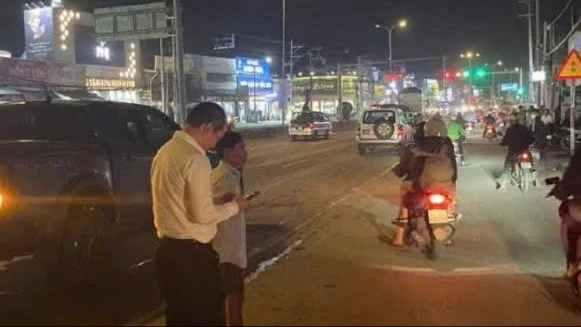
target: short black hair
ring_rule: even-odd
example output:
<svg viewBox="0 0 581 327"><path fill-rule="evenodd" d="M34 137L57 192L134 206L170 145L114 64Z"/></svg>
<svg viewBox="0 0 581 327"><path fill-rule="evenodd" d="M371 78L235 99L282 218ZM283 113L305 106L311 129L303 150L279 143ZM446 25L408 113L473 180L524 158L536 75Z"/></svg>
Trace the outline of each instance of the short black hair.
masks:
<svg viewBox="0 0 581 327"><path fill-rule="evenodd" d="M199 127L205 124L212 124L215 128L220 129L225 127L226 123L226 115L224 109L219 105L213 102L201 102L189 111L185 123L193 127Z"/></svg>
<svg viewBox="0 0 581 327"><path fill-rule="evenodd" d="M225 149L232 149L238 144L243 141L243 136L239 133L232 131L227 131L224 135L218 142L215 148L218 153L219 157L223 159L223 154Z"/></svg>

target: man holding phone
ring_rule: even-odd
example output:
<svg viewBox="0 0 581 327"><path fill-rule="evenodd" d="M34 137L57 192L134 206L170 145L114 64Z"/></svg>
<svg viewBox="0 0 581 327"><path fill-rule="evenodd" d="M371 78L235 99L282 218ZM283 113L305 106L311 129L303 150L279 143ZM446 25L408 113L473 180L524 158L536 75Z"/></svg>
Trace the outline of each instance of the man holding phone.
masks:
<svg viewBox="0 0 581 327"><path fill-rule="evenodd" d="M211 243L217 232L218 224L235 216L246 208L246 200L240 196L232 196L218 205L213 195L210 178L211 167L205 151L215 147L216 143L224 135L226 126L226 116L223 109L215 103L202 102L189 112L183 130L175 132L171 140L162 146L154 158L151 169L151 178L154 222L160 242L155 258L155 274L163 297L166 303L166 318L168 326L207 326L224 324L224 295L221 275L218 266L218 256Z"/></svg>
<svg viewBox="0 0 581 327"><path fill-rule="evenodd" d="M244 286L243 271L247 265L246 232L246 225L244 214L241 212L232 218L219 224L217 234L212 244L219 255L219 268L226 294L224 305L225 318L226 326L243 326L242 309ZM216 146L217 153L221 160L218 165L212 172L211 178L216 203L220 203L241 196L244 192L241 178L243 169L246 163L247 155L243 138L239 133L228 131ZM246 201L252 198L258 193L254 193L245 197Z"/></svg>

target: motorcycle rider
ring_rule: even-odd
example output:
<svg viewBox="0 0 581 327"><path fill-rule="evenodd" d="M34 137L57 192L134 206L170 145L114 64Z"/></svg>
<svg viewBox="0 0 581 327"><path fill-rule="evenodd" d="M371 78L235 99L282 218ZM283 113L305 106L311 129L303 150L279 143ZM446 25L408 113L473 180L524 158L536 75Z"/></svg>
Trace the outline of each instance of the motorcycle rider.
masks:
<svg viewBox="0 0 581 327"><path fill-rule="evenodd" d="M566 253L567 263L566 271L563 277L568 278L572 277L580 270L576 265L579 261L578 249L581 241L581 149L577 149L564 173L560 182L556 184L549 194L549 196L553 196L562 201L569 199L572 201L563 202L559 209L559 213L561 218L561 231L562 243Z"/></svg>
<svg viewBox="0 0 581 327"><path fill-rule="evenodd" d="M542 117L536 112L532 113L531 117L533 120L531 125L531 129L534 134L534 144L535 148L539 151L540 158L539 162L539 166L542 167L546 165L546 152L547 144L548 128L544 122L542 121Z"/></svg>
<svg viewBox="0 0 581 327"><path fill-rule="evenodd" d="M513 113L509 117L510 126L507 130L500 144L500 145L508 147L508 150L504 165L503 173L497 181L496 184L497 189L505 188L506 184L510 178L512 167L516 156L522 152L528 150L530 145L533 143L534 139L532 132L526 127L520 123L517 115Z"/></svg>
<svg viewBox="0 0 581 327"><path fill-rule="evenodd" d="M447 129L445 123L437 113L425 123L424 130L424 135L416 135L416 141L414 146L409 146L405 148L400 159L400 163L393 170L396 176L400 177L404 177L400 189L400 206L398 220L407 220L408 216L408 211L404 203L406 196L419 188L419 180L422 174L426 160L424 153L439 153L443 151L450 159L454 173L450 183L455 186L457 175L457 167L454 152L453 145L447 135ZM404 241L405 227L397 225L396 231L392 241L393 246L402 246ZM451 193L455 193L453 189Z"/></svg>
<svg viewBox="0 0 581 327"><path fill-rule="evenodd" d="M492 112L488 112L487 116L484 117L483 122L483 132L482 137L485 138L486 138L487 128L489 125L492 125L494 132L495 133L496 133L496 129L495 124L496 120L492 114Z"/></svg>
<svg viewBox="0 0 581 327"><path fill-rule="evenodd" d="M461 160L461 165L465 165L463 144L466 135L465 130L462 124L457 120L457 116L452 115L450 118L450 122L448 122L447 127L448 136L454 144L455 141L458 145L458 150Z"/></svg>

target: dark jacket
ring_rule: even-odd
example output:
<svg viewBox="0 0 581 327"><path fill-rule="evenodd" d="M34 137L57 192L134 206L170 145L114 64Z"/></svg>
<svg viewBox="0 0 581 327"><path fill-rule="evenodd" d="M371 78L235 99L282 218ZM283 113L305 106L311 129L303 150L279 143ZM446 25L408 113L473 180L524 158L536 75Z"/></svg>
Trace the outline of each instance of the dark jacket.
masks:
<svg viewBox="0 0 581 327"><path fill-rule="evenodd" d="M394 173L399 177L405 177L405 180L410 180L416 182L418 182L422 174L427 156L418 156L419 153L424 152L435 154L440 152L443 147L446 147L445 153L450 159L452 163L454 171L452 182L456 183L457 177L457 165L455 157L453 144L449 138L431 136L418 141L415 145L406 147L400 159L399 165L394 169Z"/></svg>
<svg viewBox="0 0 581 327"><path fill-rule="evenodd" d="M508 155L515 155L523 151L528 150L529 146L533 143L534 137L532 133L528 128L523 125L517 123L512 125L507 129L506 133L501 142L501 145L508 146Z"/></svg>
<svg viewBox="0 0 581 327"><path fill-rule="evenodd" d="M547 143L548 127L542 120L540 116L537 116L533 122L531 127L532 127L534 135L534 142L535 146L539 149L544 149Z"/></svg>

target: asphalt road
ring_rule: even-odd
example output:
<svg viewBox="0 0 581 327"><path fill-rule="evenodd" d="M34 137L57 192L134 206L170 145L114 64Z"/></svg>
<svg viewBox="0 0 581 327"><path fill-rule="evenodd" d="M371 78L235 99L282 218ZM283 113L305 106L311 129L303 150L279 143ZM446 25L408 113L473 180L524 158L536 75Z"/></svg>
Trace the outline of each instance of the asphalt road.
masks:
<svg viewBox="0 0 581 327"><path fill-rule="evenodd" d="M458 189L460 210L465 219L459 223L454 246L441 249L438 261L428 261L416 248L394 248L388 244L393 229L388 222L396 215L397 181L390 173L373 180L354 191L348 199L322 216L299 247L248 285L245 312L247 325L517 325L581 325L581 303L576 302L561 276L564 271L564 258L560 243L556 201L544 198L548 188L541 187L522 194L519 190L495 191L493 178L503 161L503 150L495 144L474 144L467 147L468 166L461 168Z"/></svg>
<svg viewBox="0 0 581 327"><path fill-rule="evenodd" d="M357 154L353 130L349 127L343 127L344 131L335 133L330 140L290 142L285 135L275 135L268 138L248 140L249 161L245 173L246 191L259 190L263 193L254 200L252 207L247 213L248 225L248 245L252 263L256 263L276 252L278 247L284 247L285 241L293 232L319 217L345 199L345 195L372 178L382 173L396 161L395 157L387 152L379 152L362 158ZM155 239L152 231L128 237L121 258L123 268L111 283L79 294L65 293L45 282L40 265L32 257L23 257L7 262L0 262L0 325L119 325L138 321L158 308L161 302L152 275L151 257L155 247Z"/></svg>

